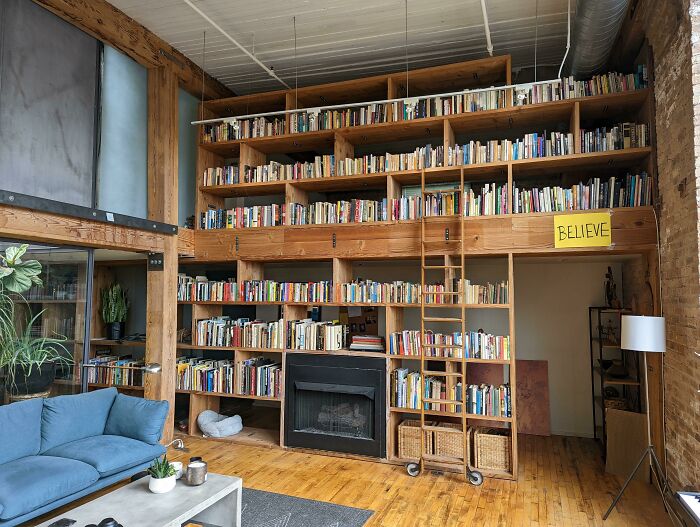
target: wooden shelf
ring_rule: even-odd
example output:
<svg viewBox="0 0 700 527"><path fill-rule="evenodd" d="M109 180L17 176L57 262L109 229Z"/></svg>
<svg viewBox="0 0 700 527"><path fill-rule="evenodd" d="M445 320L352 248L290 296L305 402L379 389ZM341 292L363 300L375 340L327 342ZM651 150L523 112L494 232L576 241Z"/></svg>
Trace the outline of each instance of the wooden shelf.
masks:
<svg viewBox="0 0 700 527"><path fill-rule="evenodd" d="M101 346L118 347L122 346L131 347L146 347L146 341L124 340L97 339L91 339L90 344L96 346Z"/></svg>
<svg viewBox="0 0 700 527"><path fill-rule="evenodd" d="M113 387L119 390L132 391L143 391L146 389L142 386L117 385L112 384L96 383L88 383L88 388L104 388Z"/></svg>
<svg viewBox="0 0 700 527"><path fill-rule="evenodd" d="M527 159L445 167L437 167L426 169L426 181L431 183L457 181L460 177L460 170L464 172L466 181L475 181L490 180L507 177L508 168L511 164L514 177L540 176L565 170L617 166L625 166L641 161L651 153L651 147L645 147L603 152L595 152ZM316 192L370 188L383 188L389 175L402 185L418 185L421 180L421 170L408 170L364 174L266 182L211 186L199 186L200 192L222 197L251 196L284 193L287 184L310 191Z"/></svg>
<svg viewBox="0 0 700 527"><path fill-rule="evenodd" d="M332 150L334 135L338 134L355 145L380 143L413 139L419 140L424 138L427 142L442 135L445 121L449 122L455 134L528 127L539 128L562 122L568 123L576 103L583 104L582 115L587 118L596 118L604 115L603 108L622 105L628 112L641 106L648 97L648 88L620 93L602 95L520 106L443 116L338 128L326 130L215 142L200 142L199 147L219 155L232 157L239 154L241 144L246 144L263 153L288 153L310 151Z"/></svg>
<svg viewBox="0 0 700 527"><path fill-rule="evenodd" d="M270 401L279 402L283 399L280 397L258 396L252 395L237 394L218 392L201 391L193 390L187 390L179 389L175 392L182 394L200 395L204 396L213 397L221 397L228 398L245 399Z"/></svg>
<svg viewBox="0 0 700 527"><path fill-rule="evenodd" d="M176 348L184 350L199 350L222 351L241 351L273 353L283 353L285 350L281 348L262 348L250 347L228 346L209 346L203 345L203 346L191 344L178 344Z"/></svg>
<svg viewBox="0 0 700 527"><path fill-rule="evenodd" d="M613 377L604 373L600 367L596 366L594 370L598 375L602 376L603 383L611 385L619 385L640 386L640 381L631 377L627 377L621 378Z"/></svg>

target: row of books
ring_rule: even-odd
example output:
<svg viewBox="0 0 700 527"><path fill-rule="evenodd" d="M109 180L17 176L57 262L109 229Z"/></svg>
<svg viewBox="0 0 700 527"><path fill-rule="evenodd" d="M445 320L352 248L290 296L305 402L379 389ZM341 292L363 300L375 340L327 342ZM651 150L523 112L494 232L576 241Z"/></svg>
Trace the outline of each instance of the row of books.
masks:
<svg viewBox="0 0 700 527"><path fill-rule="evenodd" d="M100 384L120 386L143 386L143 373L140 368L144 365L143 361L130 358L125 358L112 355L102 355L88 360L84 369L88 384L96 383Z"/></svg>
<svg viewBox="0 0 700 527"><path fill-rule="evenodd" d="M436 357L453 358L462 358L463 349L461 332L456 332L449 334L436 333L432 331L426 331L425 335L422 339L420 330L405 330L392 333L389 337L389 355L416 356ZM452 347L434 347L439 346L454 346Z"/></svg>
<svg viewBox="0 0 700 527"><path fill-rule="evenodd" d="M227 316L218 316L213 318L198 320L196 324L196 331L193 341L195 345L205 347L211 346L226 347L264 348L279 349L283 348L284 340L284 321L281 319L277 321L268 322L243 318L233 319Z"/></svg>
<svg viewBox="0 0 700 527"><path fill-rule="evenodd" d="M260 205L241 207L236 207L232 209L210 209L200 214L200 228L204 230L213 229L224 229L265 227L280 226L285 224L285 204L272 204L270 205Z"/></svg>
<svg viewBox="0 0 700 527"><path fill-rule="evenodd" d="M416 283L397 281L387 283L370 280L360 280L337 285L339 301L345 303L420 303L420 297L421 285Z"/></svg>
<svg viewBox="0 0 700 527"><path fill-rule="evenodd" d="M335 171L335 155L319 155L314 157L314 162L300 162L285 164L273 161L263 165L253 166L245 165L241 171L240 165L230 165L205 169L202 181L203 186L230 185L245 183L258 183L278 181L288 181L333 176Z"/></svg>
<svg viewBox="0 0 700 527"><path fill-rule="evenodd" d="M387 198L380 200L354 199L349 201L341 200L334 202L317 202L304 205L297 203L290 204L287 210L288 225L336 224L361 223L387 220Z"/></svg>
<svg viewBox="0 0 700 527"><path fill-rule="evenodd" d="M266 357L254 357L238 363L236 371L236 386L237 394L264 397L280 397L283 390L283 372L281 363L275 361Z"/></svg>
<svg viewBox="0 0 700 527"><path fill-rule="evenodd" d="M306 282L279 282L272 280L245 280L241 286L241 300L248 302L316 302L320 303L329 302L333 302L333 281Z"/></svg>
<svg viewBox="0 0 700 527"><path fill-rule="evenodd" d="M462 382L448 383L444 377L438 377L426 376L423 382L424 398L434 400L429 402L424 402L424 409L433 411L448 412L454 413L463 411L460 404L436 402L439 400L462 401Z"/></svg>
<svg viewBox="0 0 700 527"><path fill-rule="evenodd" d="M226 281L214 281L208 280L206 276L195 276L194 278L183 273L178 273L177 300L185 302L200 301L216 301L220 302L235 301L239 300L239 293L238 284L233 278Z"/></svg>
<svg viewBox="0 0 700 527"><path fill-rule="evenodd" d="M203 125L202 143L209 143L281 135L285 134L285 118L273 117L268 118L264 117L241 119L226 121L220 123Z"/></svg>
<svg viewBox="0 0 700 527"><path fill-rule="evenodd" d="M176 364L177 388L180 390L234 394L235 366L234 362L230 360L215 360L199 358L191 358L183 357L178 359Z"/></svg>
<svg viewBox="0 0 700 527"><path fill-rule="evenodd" d="M511 390L509 384L503 384L498 386L485 384L471 384L466 387L466 407L467 413L478 415L497 417L512 417L511 402Z"/></svg>
<svg viewBox="0 0 700 527"><path fill-rule="evenodd" d="M411 170L417 170L437 166L438 159L442 160L440 155L439 159L437 151L429 144L423 147L417 147L414 151L405 153L368 154L361 157L353 158L347 158L338 160L336 172L338 176L357 175L372 173L376 173Z"/></svg>
<svg viewBox="0 0 700 527"><path fill-rule="evenodd" d="M381 352L383 353L385 349L384 344L384 339L377 335L352 335L349 348L351 350L364 351Z"/></svg>
<svg viewBox="0 0 700 527"><path fill-rule="evenodd" d="M510 341L509 336L502 336L494 335L480 331L469 331L466 337L466 357L493 360L510 360L511 356Z"/></svg>
<svg viewBox="0 0 700 527"><path fill-rule="evenodd" d="M335 321L314 321L311 319L292 320L286 323L286 337L287 349L315 351L335 351L347 348L348 326Z"/></svg>
<svg viewBox="0 0 700 527"><path fill-rule="evenodd" d="M458 166L548 157L554 156L569 155L574 153L574 141L573 134L569 132L546 132L526 134L522 139L510 140L510 139L482 141L471 141L467 143L448 147L447 166Z"/></svg>
<svg viewBox="0 0 700 527"><path fill-rule="evenodd" d="M581 129L581 153L610 151L631 148L639 148L649 146L648 128L646 124L628 122L624 122L611 127L600 127L593 130L589 130Z"/></svg>
<svg viewBox="0 0 700 527"><path fill-rule="evenodd" d="M290 133L299 133L320 130L324 130L381 123L386 122L387 118L386 107L384 103L376 103L367 105L335 110L322 110L318 112L302 111L291 115L290 129Z"/></svg>
<svg viewBox="0 0 700 527"><path fill-rule="evenodd" d="M652 180L645 171L635 175L629 174L623 177L610 177L607 181L600 178L589 179L587 183L580 182L568 188L558 186L526 189L517 187L513 189L513 213L548 212L579 210L589 210L605 208L630 207L652 205Z"/></svg>
<svg viewBox="0 0 700 527"><path fill-rule="evenodd" d="M399 101L391 102L391 113L392 121L401 121L466 113L505 108L508 96L505 89L495 88L487 91L469 92L460 94L419 99L406 99Z"/></svg>
<svg viewBox="0 0 700 527"><path fill-rule="evenodd" d="M647 70L645 65L638 65L636 72L627 74L612 72L594 76L589 80L575 80L573 76L548 82L515 89L513 105L522 105L556 101L569 99L631 91L646 88L648 85Z"/></svg>
<svg viewBox="0 0 700 527"><path fill-rule="evenodd" d="M398 368L392 371L391 378L390 403L392 407L419 410L421 402L425 399L433 399L434 401L423 403L425 410L456 413L461 412L461 404L436 402L440 400L462 401L462 382L447 383L444 378L427 376L423 382L420 372L411 371L406 368ZM423 389L423 397L420 396Z"/></svg>
<svg viewBox="0 0 700 527"><path fill-rule="evenodd" d="M472 284L469 279L465 279L463 291L464 301L465 304L509 304L508 291L508 282L504 281L493 283L488 283L484 285Z"/></svg>

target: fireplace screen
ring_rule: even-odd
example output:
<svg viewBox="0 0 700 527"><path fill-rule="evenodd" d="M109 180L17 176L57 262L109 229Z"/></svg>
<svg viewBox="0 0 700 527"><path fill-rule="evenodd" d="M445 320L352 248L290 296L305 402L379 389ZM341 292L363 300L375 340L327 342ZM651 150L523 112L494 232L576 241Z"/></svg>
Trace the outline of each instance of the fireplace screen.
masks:
<svg viewBox="0 0 700 527"><path fill-rule="evenodd" d="M361 387L305 382L297 382L294 415L294 431L362 439L374 439L374 389L369 387Z"/></svg>

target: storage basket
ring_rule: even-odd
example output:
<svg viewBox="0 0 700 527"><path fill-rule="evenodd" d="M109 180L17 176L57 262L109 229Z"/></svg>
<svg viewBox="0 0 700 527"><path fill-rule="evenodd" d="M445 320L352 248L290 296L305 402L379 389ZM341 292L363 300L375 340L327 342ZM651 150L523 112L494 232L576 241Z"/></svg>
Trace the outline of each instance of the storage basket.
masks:
<svg viewBox="0 0 700 527"><path fill-rule="evenodd" d="M477 429L474 432L475 467L479 469L485 469L509 472L511 471L511 444L510 431L503 429Z"/></svg>
<svg viewBox="0 0 700 527"><path fill-rule="evenodd" d="M421 425L419 420L403 420L398 427L398 456L402 459L411 459L418 460L421 456L421 440L420 436L421 430ZM425 437L425 453L432 453L432 434L426 432ZM426 422L426 426L433 424Z"/></svg>
<svg viewBox="0 0 700 527"><path fill-rule="evenodd" d="M433 443L435 447L434 454L438 456L463 459L464 453L463 434L461 433L461 425L456 423L441 422L436 427L460 431L460 433L456 433L451 431L447 431L443 432L438 430L432 430L434 438Z"/></svg>

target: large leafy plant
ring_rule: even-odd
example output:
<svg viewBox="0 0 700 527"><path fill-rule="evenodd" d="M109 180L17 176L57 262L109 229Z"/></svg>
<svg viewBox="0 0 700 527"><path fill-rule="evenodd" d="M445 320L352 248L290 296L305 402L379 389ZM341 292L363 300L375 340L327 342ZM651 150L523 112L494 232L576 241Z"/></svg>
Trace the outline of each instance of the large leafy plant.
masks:
<svg viewBox="0 0 700 527"><path fill-rule="evenodd" d="M22 294L30 289L32 285L43 285L40 276L42 269L40 262L33 260L21 260L28 248L27 243L19 246L11 246L6 249L4 255L0 254L0 369L4 369L10 386L15 386L17 373L23 372L26 377L47 362L68 364L72 362L69 354L63 343L66 339L60 338L37 337L32 334L32 327L42 315L43 310L21 324L17 317L16 302L27 303Z"/></svg>
<svg viewBox="0 0 700 527"><path fill-rule="evenodd" d="M119 283L115 283L101 291L102 307L102 318L104 323L109 324L119 322L125 322L127 317L129 303L126 292Z"/></svg>

